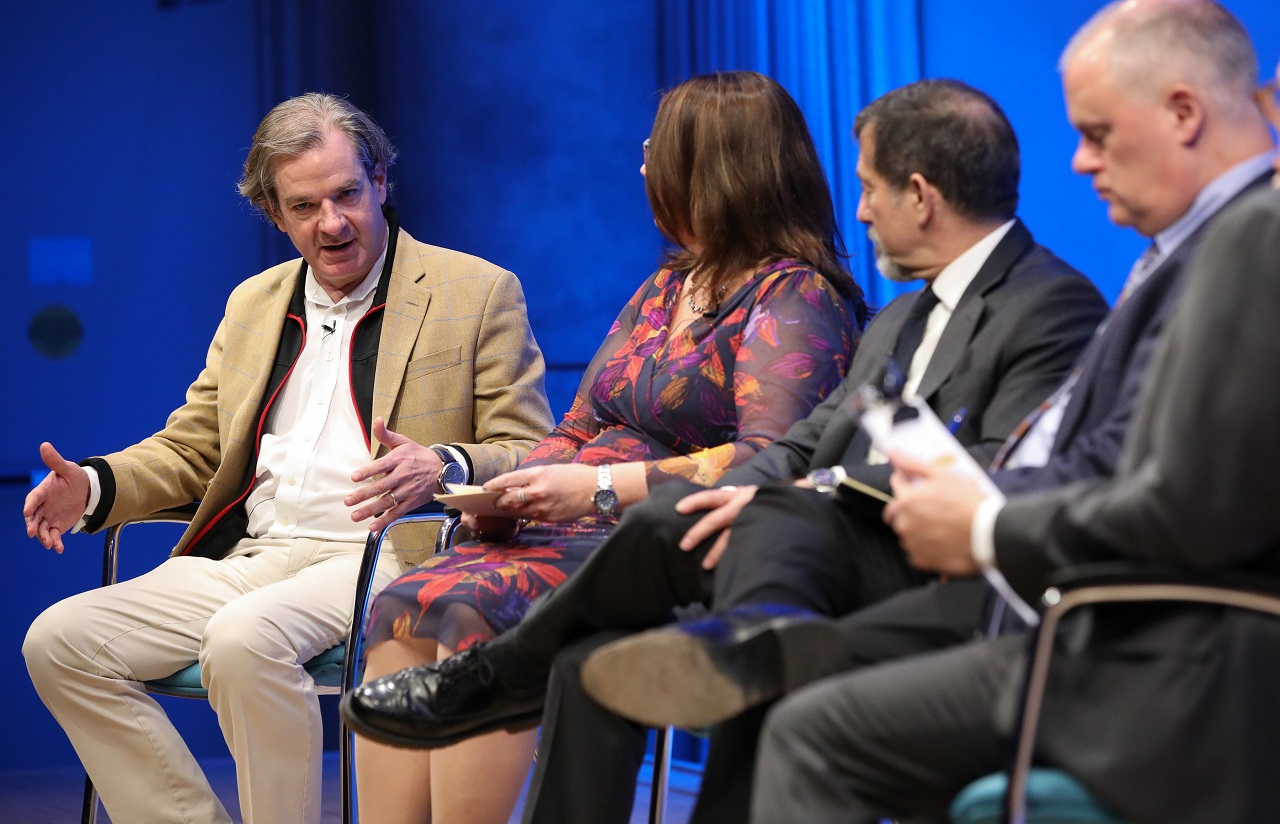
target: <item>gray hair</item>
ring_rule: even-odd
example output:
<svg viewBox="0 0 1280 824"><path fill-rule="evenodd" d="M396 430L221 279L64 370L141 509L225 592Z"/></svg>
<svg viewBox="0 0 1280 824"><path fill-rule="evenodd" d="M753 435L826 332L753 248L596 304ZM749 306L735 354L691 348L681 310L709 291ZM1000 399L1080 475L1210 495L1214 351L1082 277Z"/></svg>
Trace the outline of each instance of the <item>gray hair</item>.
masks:
<svg viewBox="0 0 1280 824"><path fill-rule="evenodd" d="M297 157L323 144L332 129L336 129L350 139L359 160L372 180L379 166L385 170L393 164L398 153L384 132L372 118L343 98L328 94L308 93L279 103L263 119L256 130L238 187L240 193L269 220L279 211L275 177L277 159Z"/></svg>
<svg viewBox="0 0 1280 824"><path fill-rule="evenodd" d="M1114 84L1140 95L1156 96L1173 82L1186 82L1202 92L1229 116L1250 113L1259 70L1256 54L1246 30L1228 10L1214 0L1170 0L1166 2L1135 3L1131 0L1115 0L1100 10L1073 36L1061 55L1058 68L1062 72L1083 48L1105 31L1112 35L1105 54Z"/></svg>

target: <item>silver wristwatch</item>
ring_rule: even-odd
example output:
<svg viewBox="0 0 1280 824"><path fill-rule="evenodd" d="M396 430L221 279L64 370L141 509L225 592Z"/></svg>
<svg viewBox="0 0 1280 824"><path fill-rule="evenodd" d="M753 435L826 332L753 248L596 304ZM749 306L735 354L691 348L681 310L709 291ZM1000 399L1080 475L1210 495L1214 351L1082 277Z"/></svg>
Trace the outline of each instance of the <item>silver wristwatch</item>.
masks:
<svg viewBox="0 0 1280 824"><path fill-rule="evenodd" d="M598 513L603 516L609 517L614 515L617 509L618 499L612 483L611 465L603 464L597 467L597 489L593 496L593 503Z"/></svg>
<svg viewBox="0 0 1280 824"><path fill-rule="evenodd" d="M815 469L806 476L806 480L818 491L828 495L834 496L838 487L848 476L843 466L835 466Z"/></svg>

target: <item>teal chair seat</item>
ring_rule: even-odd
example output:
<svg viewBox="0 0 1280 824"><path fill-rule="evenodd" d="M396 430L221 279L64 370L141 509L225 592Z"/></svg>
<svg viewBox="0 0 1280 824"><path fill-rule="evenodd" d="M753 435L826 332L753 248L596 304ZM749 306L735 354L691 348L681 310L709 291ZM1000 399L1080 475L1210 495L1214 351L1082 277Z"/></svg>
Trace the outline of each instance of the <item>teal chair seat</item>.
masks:
<svg viewBox="0 0 1280 824"><path fill-rule="evenodd" d="M304 667L311 676L321 692L339 692L342 686L343 669L346 653L346 643L341 643L312 658ZM160 694L201 699L207 698L208 694L201 682L201 669L199 663L194 663L166 677L145 682L146 691Z"/></svg>
<svg viewBox="0 0 1280 824"><path fill-rule="evenodd" d="M1103 806L1075 779L1061 770L1042 768L1031 769L1028 775L1026 797L1026 824L1126 824L1125 820ZM1005 772L989 775L970 784L954 799L950 811L953 824L1002 824L1004 815L1008 780Z"/></svg>

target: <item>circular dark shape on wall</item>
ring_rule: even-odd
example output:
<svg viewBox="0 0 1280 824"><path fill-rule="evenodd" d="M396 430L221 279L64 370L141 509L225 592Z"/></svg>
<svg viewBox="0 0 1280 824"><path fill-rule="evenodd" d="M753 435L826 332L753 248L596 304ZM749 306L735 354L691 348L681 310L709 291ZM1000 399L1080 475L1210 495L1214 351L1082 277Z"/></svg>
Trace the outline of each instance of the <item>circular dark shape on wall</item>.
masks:
<svg viewBox="0 0 1280 824"><path fill-rule="evenodd" d="M32 319L28 329L28 338L35 351L46 358L57 359L68 357L77 351L83 339L83 325L76 313L68 307L57 305L42 308Z"/></svg>

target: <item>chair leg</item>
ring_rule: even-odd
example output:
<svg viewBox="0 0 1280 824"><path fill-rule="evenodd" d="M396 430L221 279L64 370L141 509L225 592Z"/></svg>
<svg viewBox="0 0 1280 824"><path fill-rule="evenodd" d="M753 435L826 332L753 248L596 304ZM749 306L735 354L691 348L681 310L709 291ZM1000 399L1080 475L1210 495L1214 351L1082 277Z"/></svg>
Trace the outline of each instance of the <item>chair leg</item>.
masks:
<svg viewBox="0 0 1280 824"><path fill-rule="evenodd" d="M340 723L340 762L341 782L342 824L356 824L354 796L355 777L354 772L353 743L353 733L345 723Z"/></svg>
<svg viewBox="0 0 1280 824"><path fill-rule="evenodd" d="M93 783L90 777L86 774L82 813L82 824L95 824L97 819L98 803L98 796Z"/></svg>
<svg viewBox="0 0 1280 824"><path fill-rule="evenodd" d="M655 738L648 824L664 824L672 754L673 732L672 727L660 727L655 730Z"/></svg>

